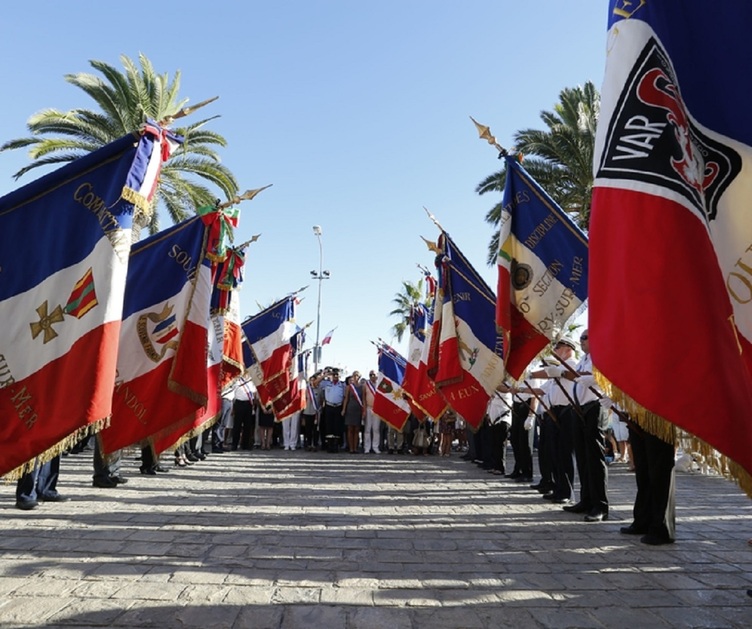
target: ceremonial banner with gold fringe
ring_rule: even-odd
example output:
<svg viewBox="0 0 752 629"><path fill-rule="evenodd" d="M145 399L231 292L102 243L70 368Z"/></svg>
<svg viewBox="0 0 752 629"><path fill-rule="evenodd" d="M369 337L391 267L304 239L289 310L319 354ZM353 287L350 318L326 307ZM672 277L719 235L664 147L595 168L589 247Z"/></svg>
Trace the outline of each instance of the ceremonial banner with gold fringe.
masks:
<svg viewBox="0 0 752 629"><path fill-rule="evenodd" d="M504 358L506 370L517 381L536 355L566 332L566 323L584 310L587 294L588 270L588 249L587 238L572 220L526 171L514 156L506 156L506 175L500 220L496 322L504 335Z"/></svg>
<svg viewBox="0 0 752 629"><path fill-rule="evenodd" d="M206 381L207 399L206 404L197 411L194 416L167 428L149 437L148 442L156 456L167 450L173 449L186 440L198 435L211 426L219 419L221 412L221 393L220 380L222 367L224 330L222 318L216 315L210 315L208 325L208 344L206 374Z"/></svg>
<svg viewBox="0 0 752 629"><path fill-rule="evenodd" d="M286 392L280 397L274 400L272 404L276 421L281 421L303 410L306 405L306 385L305 381L306 367L306 359L310 354L310 350L306 352L300 351L305 341L305 328L296 331L291 340L293 352L290 369L289 386Z"/></svg>
<svg viewBox="0 0 752 629"><path fill-rule="evenodd" d="M290 383L290 368L293 352L291 342L295 329L294 319L295 313L295 297L288 296L242 322L244 337L244 361L256 387L262 404L267 405L283 395L288 390Z"/></svg>
<svg viewBox="0 0 752 629"><path fill-rule="evenodd" d="M632 3L610 2L607 69L604 81L594 163L595 183L590 231L590 343L594 365L609 382L603 382L643 428L668 440L673 424L692 434L705 454L714 449L726 457L716 467L734 477L752 495L752 345L752 225L749 208L752 197L752 120L749 114L752 86L739 72L752 66L752 52L745 29L752 21L752 3L736 0L711 5L697 0Z"/></svg>
<svg viewBox="0 0 752 629"><path fill-rule="evenodd" d="M208 230L201 217L195 216L133 245L131 253L125 292L125 298L110 426L99 434L103 452L108 454L141 441L178 422L193 418L197 410L207 403L208 395L206 370L209 309L211 290L211 268L206 254Z"/></svg>
<svg viewBox="0 0 752 629"><path fill-rule="evenodd" d="M429 361L429 373L436 386L451 407L475 430L482 422L489 399L504 378L501 335L496 330L494 315L496 303L495 295L446 233L442 231L438 241L439 254L435 260L439 276Z"/></svg>
<svg viewBox="0 0 752 629"><path fill-rule="evenodd" d="M373 412L389 425L399 431L402 430L409 417L411 410L408 400L401 387L404 377L406 365L405 359L396 350L382 343L378 350L378 377L374 397Z"/></svg>
<svg viewBox="0 0 752 629"><path fill-rule="evenodd" d="M0 401L0 474L14 478L33 465L36 458L46 461L85 436L99 430L110 416L134 207L148 208L161 161L161 131L128 135L33 182L0 199Z"/></svg>
<svg viewBox="0 0 752 629"><path fill-rule="evenodd" d="M405 375L402 384L403 388L412 399L412 403L419 409L421 415L428 415L437 420L448 407L446 400L436 388L434 383L428 375L426 361L427 349L430 345L430 337L432 325L432 314L429 308L423 304L418 304L411 309L410 320L410 337Z"/></svg>

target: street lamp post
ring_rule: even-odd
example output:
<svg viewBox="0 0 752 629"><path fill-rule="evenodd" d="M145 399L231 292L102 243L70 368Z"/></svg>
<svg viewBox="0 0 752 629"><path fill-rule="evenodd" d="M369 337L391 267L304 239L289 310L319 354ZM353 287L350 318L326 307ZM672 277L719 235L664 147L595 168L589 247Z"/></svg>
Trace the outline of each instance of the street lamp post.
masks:
<svg viewBox="0 0 752 629"><path fill-rule="evenodd" d="M318 369L321 355L320 332L322 281L330 278L330 272L323 269L323 250L321 238L322 234L322 228L318 225L313 225L313 233L317 238L319 246L319 268L318 272L314 270L310 272L312 278L318 281L318 294L317 309L316 332L316 342L314 348L314 372L318 372Z"/></svg>

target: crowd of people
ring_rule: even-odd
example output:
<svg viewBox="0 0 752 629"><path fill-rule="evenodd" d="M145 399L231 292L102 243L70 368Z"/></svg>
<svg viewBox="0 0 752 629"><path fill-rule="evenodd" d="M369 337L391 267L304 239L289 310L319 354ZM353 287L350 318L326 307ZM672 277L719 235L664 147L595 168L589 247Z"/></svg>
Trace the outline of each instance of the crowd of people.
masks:
<svg viewBox="0 0 752 629"><path fill-rule="evenodd" d="M600 391L593 375L587 329L578 339L582 358L575 364L576 342L565 336L553 347L553 357L525 373L524 386L501 385L490 400L480 425L474 430L450 408L436 420L411 414L400 431L384 422L373 411L378 374L372 370L365 379L357 370L342 380L338 368L327 368L312 375L307 382L305 408L277 423L272 407L261 404L250 381L241 378L223 393L221 417L214 426L182 443L174 452L175 466L184 467L229 450L280 449L373 454L450 455L454 451L491 473L529 484L545 498L570 513L582 515L586 523L608 520L607 465L613 461L629 462L636 475L637 490L633 523L620 529L624 535L640 535L641 542L656 546L674 542L674 446L642 431ZM56 488L61 458L57 457L23 476L17 484L16 507L25 510L36 508L39 501L65 501ZM93 487L114 488L127 482L120 472L120 452L103 459L96 438L86 442L93 451ZM148 446L141 451L141 474L153 475L170 471ZM539 480L534 484L533 451L537 448ZM575 500L575 478L579 478L579 499ZM512 459L507 467L507 445L511 445Z"/></svg>

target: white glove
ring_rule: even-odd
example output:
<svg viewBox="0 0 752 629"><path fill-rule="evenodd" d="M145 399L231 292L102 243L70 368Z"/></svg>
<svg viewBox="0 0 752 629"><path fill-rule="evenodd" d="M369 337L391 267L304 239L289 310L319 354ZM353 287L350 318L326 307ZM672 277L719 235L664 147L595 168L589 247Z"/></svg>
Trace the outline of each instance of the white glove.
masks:
<svg viewBox="0 0 752 629"><path fill-rule="evenodd" d="M586 389L596 385L596 381L593 375L583 375L576 378L577 385L580 385Z"/></svg>
<svg viewBox="0 0 752 629"><path fill-rule="evenodd" d="M552 366L547 366L543 369L548 377L553 378L561 377L565 373L565 368L561 366L555 365L550 365Z"/></svg>
<svg viewBox="0 0 752 629"><path fill-rule="evenodd" d="M524 423L524 427L526 431L528 431L532 429L534 424L535 419L533 415L529 415L531 416L528 416Z"/></svg>
<svg viewBox="0 0 752 629"><path fill-rule="evenodd" d="M602 408L606 410L610 410L614 403L612 399L608 397L603 397L599 399L599 403Z"/></svg>

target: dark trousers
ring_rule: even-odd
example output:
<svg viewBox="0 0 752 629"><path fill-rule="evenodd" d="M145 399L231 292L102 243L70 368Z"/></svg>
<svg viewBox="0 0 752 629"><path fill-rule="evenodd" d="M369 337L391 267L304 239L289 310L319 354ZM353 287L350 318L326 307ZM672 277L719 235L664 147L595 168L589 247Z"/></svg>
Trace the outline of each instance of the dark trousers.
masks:
<svg viewBox="0 0 752 629"><path fill-rule="evenodd" d="M99 439L95 437L94 441L95 445L93 459L93 480L100 481L105 481L114 476L120 476L121 460L121 453L119 450L110 454L106 461L102 454Z"/></svg>
<svg viewBox="0 0 752 629"><path fill-rule="evenodd" d="M527 478L532 478L533 474L532 452L531 451L528 433L524 426L526 420L530 412L530 407L528 402L523 401L513 402L512 419L509 436L515 461L513 475L520 476Z"/></svg>
<svg viewBox="0 0 752 629"><path fill-rule="evenodd" d="M249 450L253 448L254 442L255 420L252 403L244 400L235 400L233 403L233 414L232 447L233 450L240 448L244 450Z"/></svg>
<svg viewBox="0 0 752 629"><path fill-rule="evenodd" d="M482 467L486 469L491 469L491 449L489 435L489 426L485 417L473 436L475 446L476 460L482 461Z"/></svg>
<svg viewBox="0 0 752 629"><path fill-rule="evenodd" d="M675 476L674 471L675 455L674 446L630 424L629 436L635 468L637 491L633 511L635 528L663 539L675 539Z"/></svg>
<svg viewBox="0 0 752 629"><path fill-rule="evenodd" d="M25 474L17 481L16 494L16 501L19 503L32 502L44 497L53 497L58 495L56 487L59 476L60 460L59 455L43 464L37 464L33 470Z"/></svg>
<svg viewBox="0 0 752 629"><path fill-rule="evenodd" d="M590 513L608 513L607 482L607 465L605 459L605 431L608 420L607 414L596 399L580 407L581 416L574 409L572 413L573 439L577 468L581 486L580 495L580 503L589 509Z"/></svg>
<svg viewBox="0 0 752 629"><path fill-rule="evenodd" d="M553 430L555 456L554 463L554 475L556 479L556 485L554 491L556 498L564 500L571 499L573 495L574 475L574 469L573 420L574 420L572 408L568 406L555 406L550 408L557 419Z"/></svg>
<svg viewBox="0 0 752 629"><path fill-rule="evenodd" d="M541 477L540 484L548 488L554 489L556 484L556 478L555 474L556 448L555 450L556 441L554 437L558 430L555 420L547 413L545 413L538 418L539 431L538 442L538 455L539 469Z"/></svg>
<svg viewBox="0 0 752 629"><path fill-rule="evenodd" d="M316 415L311 415L301 414L301 421L304 438L304 447L309 448L318 446L318 442L316 432Z"/></svg>
<svg viewBox="0 0 752 629"><path fill-rule="evenodd" d="M323 420L321 428L322 443L325 443L326 435L334 435L341 439L344 429L344 421L342 415L342 404L334 406L327 404L323 408Z"/></svg>
<svg viewBox="0 0 752 629"><path fill-rule="evenodd" d="M508 424L500 419L495 424L491 424L488 429L490 446L490 469L505 473L505 447L508 435Z"/></svg>

